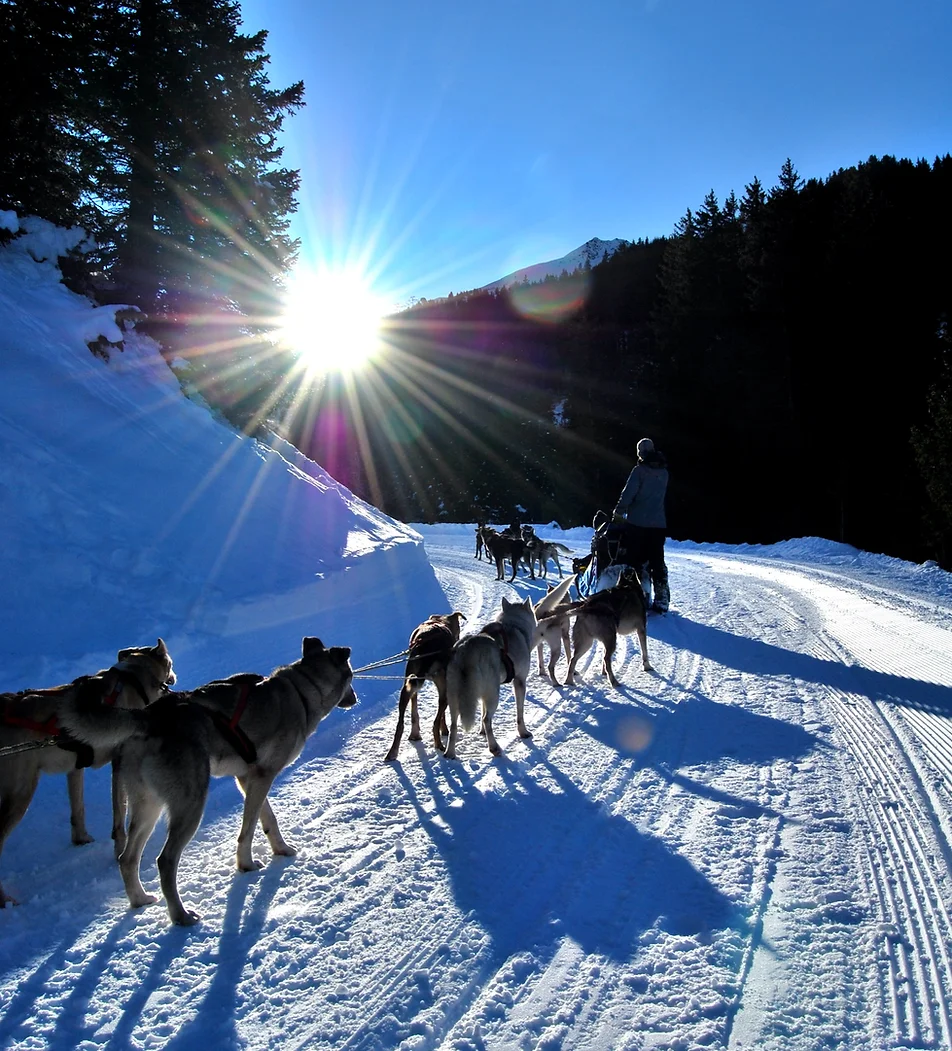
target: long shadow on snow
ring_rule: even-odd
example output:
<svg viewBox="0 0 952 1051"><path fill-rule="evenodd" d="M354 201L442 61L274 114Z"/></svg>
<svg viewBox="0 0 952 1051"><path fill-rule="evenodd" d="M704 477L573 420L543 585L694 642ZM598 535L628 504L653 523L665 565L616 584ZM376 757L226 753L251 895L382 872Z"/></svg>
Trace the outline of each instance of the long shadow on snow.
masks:
<svg viewBox="0 0 952 1051"><path fill-rule="evenodd" d="M493 767L507 784L505 792L482 792L472 784L467 768L444 762L445 778L435 773L427 778L441 823L426 818L421 821L444 859L459 909L470 912L491 938L498 960L518 951L553 952L562 938L569 936L587 952L598 952L618 960L630 960L637 952L640 934L654 926L677 934L705 936L707 931L743 924L731 902L693 866L658 839L588 798L568 777L550 763L544 764L556 788L546 787L516 771L504 756L493 761ZM401 778L419 812L425 816L408 779Z"/></svg>
<svg viewBox="0 0 952 1051"><path fill-rule="evenodd" d="M754 713L736 705L722 704L696 692L673 708L646 708L637 703L625 702L623 689L616 701L607 701L592 697L585 722L578 726L605 746L635 760L637 767L649 767L671 782L696 795L752 813L776 817L782 816L771 808L693 779L680 772L679 768L713 764L726 756L742 764L761 765L780 759L797 761L824 743L796 724Z"/></svg>
<svg viewBox="0 0 952 1051"><path fill-rule="evenodd" d="M788 650L773 644L736 635L713 626L689 620L681 615L673 623L683 628L675 637L670 636L667 625L651 627L660 639L731 668L760 675L789 676L849 693L861 693L876 701L884 701L944 716L952 716L952 688L902 676L825 659Z"/></svg>

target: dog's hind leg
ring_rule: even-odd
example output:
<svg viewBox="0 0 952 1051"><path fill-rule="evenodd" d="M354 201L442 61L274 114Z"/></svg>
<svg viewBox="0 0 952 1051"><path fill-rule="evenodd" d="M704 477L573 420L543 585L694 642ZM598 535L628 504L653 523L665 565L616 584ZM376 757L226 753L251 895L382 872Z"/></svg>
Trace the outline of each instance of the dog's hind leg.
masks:
<svg viewBox="0 0 952 1051"><path fill-rule="evenodd" d="M561 656L564 640L566 653L569 653L567 633L563 630L562 634L554 639L550 644L550 657L548 667L548 674L550 679L554 682L558 682L555 669Z"/></svg>
<svg viewBox="0 0 952 1051"><path fill-rule="evenodd" d="M647 636L645 627L639 626L636 630L639 640L641 650L643 670L650 672L654 670L649 662L647 644Z"/></svg>
<svg viewBox="0 0 952 1051"><path fill-rule="evenodd" d="M162 812L162 801L142 785L137 785L129 796L130 825L125 847L119 857L119 868L130 904L134 909L156 902L157 897L146 892L140 880L140 867L143 850Z"/></svg>
<svg viewBox="0 0 952 1051"><path fill-rule="evenodd" d="M285 842L281 835L276 817L266 796L261 805L260 818L261 827L272 847L272 851L275 856L284 856L291 857L296 856L297 850Z"/></svg>
<svg viewBox="0 0 952 1051"><path fill-rule="evenodd" d="M263 867L262 863L255 861L252 855L252 847L254 832L260 816L264 817L262 824L274 854L292 856L295 852L282 838L274 814L267 802L267 795L276 774L260 772L236 777L236 781L245 798L242 822L237 841L237 867L242 871L253 871ZM264 818L266 805L268 817ZM264 820L268 820L267 828Z"/></svg>
<svg viewBox="0 0 952 1051"><path fill-rule="evenodd" d="M590 650L594 642L595 638L584 624L581 618L577 618L573 627L572 640L572 654L568 669L566 680L566 685L575 685L575 669L580 658Z"/></svg>
<svg viewBox="0 0 952 1051"><path fill-rule="evenodd" d="M182 804L169 812L167 839L157 861L161 887L172 922L178 925L189 926L198 922L200 917L197 913L186 909L180 897L177 885L177 874L182 853L197 831L202 819L207 795L207 789L200 797L180 800Z"/></svg>
<svg viewBox="0 0 952 1051"><path fill-rule="evenodd" d="M443 754L446 759L456 759L456 743L458 731L459 717L459 711L457 705L450 705L451 718L446 746Z"/></svg>
<svg viewBox="0 0 952 1051"><path fill-rule="evenodd" d="M75 845L86 845L94 841L87 829L85 823L84 790L84 769L77 769L67 772L67 784L70 807L71 841Z"/></svg>
<svg viewBox="0 0 952 1051"><path fill-rule="evenodd" d="M493 755L500 755L502 750L493 733L492 726L492 716L495 710L495 705L488 704L484 700L483 705L482 730L485 735L488 748Z"/></svg>
<svg viewBox="0 0 952 1051"><path fill-rule="evenodd" d="M524 712L526 692L526 682L524 678L515 677L513 680L513 691L516 699L517 719L517 729L520 737L524 739L532 738L532 734L527 729L524 718Z"/></svg>
<svg viewBox="0 0 952 1051"><path fill-rule="evenodd" d="M6 840L12 830L24 817L35 792L39 779L39 770L35 768L32 776L25 784L0 786L0 856ZM5 893L0 884L0 909L8 903L18 904L17 900Z"/></svg>
<svg viewBox="0 0 952 1051"><path fill-rule="evenodd" d="M437 751L443 751L443 737L448 734L448 730L446 718L446 712L448 704L448 696L445 672L435 674L433 680L438 692L438 710L433 726L434 741Z"/></svg>
<svg viewBox="0 0 952 1051"><path fill-rule="evenodd" d="M411 718L411 740L419 740L419 718L417 709L416 694L417 690L407 678L401 691L398 704L398 719L392 744L385 758L385 762L391 762L397 759L404 728L405 716L407 706L411 699L413 703ZM414 727L417 733L417 737L413 738Z"/></svg>
<svg viewBox="0 0 952 1051"><path fill-rule="evenodd" d="M601 640L605 649L605 653L603 663L603 670L605 674L614 688L618 688L618 682L614 674L612 666L613 659L617 644L617 634L613 632Z"/></svg>
<svg viewBox="0 0 952 1051"><path fill-rule="evenodd" d="M125 848L127 838L126 825L127 793L122 778L121 752L113 756L111 768L112 826L111 837L114 843L114 854L117 860Z"/></svg>

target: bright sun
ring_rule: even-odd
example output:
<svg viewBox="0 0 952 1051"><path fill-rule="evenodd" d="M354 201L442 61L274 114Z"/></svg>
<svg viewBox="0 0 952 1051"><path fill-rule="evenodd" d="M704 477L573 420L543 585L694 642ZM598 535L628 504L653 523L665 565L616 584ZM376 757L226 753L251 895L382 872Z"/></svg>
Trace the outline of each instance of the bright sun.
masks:
<svg viewBox="0 0 952 1051"><path fill-rule="evenodd" d="M279 322L279 334L309 368L321 372L348 372L357 370L382 350L381 320L395 308L373 292L365 276L352 270L297 272L289 284L283 312Z"/></svg>

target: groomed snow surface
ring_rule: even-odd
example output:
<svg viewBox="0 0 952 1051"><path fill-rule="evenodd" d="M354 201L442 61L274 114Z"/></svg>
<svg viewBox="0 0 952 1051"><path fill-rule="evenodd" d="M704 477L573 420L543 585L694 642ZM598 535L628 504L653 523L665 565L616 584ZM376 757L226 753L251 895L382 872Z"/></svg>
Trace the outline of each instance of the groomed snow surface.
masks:
<svg viewBox="0 0 952 1051"><path fill-rule="evenodd" d="M258 874L238 875L232 865L241 799L230 781L215 782L204 824L183 860L182 896L204 916L197 929L172 929L162 904L130 912L108 842L108 773L88 775L94 846L70 848L64 784L52 778L5 850L3 880L24 902L0 917L0 1042L15 1048L221 1047L372 1048L948 1048L952 999L950 841L952 635L945 574L814 542L797 555L669 544L674 614L650 620L649 651L656 674L642 672L635 637L625 637L615 660L622 688L610 690L594 653L575 688L556 687L532 671L527 712L532 741L519 740L508 686L495 724L505 755L493 760L477 734L463 736L459 762L445 761L429 743L403 743L399 763L383 764L395 724L396 681L359 679L360 708L332 714L273 792L275 809L299 857L271 860ZM520 577L511 587L474 556L469 527L419 527L449 607L462 610L473 628L494 614L502 597L541 596L545 585ZM145 883L155 887L160 830L146 852ZM429 685L421 695L425 729L436 708ZM333 642L348 642L362 627L345 620Z"/></svg>

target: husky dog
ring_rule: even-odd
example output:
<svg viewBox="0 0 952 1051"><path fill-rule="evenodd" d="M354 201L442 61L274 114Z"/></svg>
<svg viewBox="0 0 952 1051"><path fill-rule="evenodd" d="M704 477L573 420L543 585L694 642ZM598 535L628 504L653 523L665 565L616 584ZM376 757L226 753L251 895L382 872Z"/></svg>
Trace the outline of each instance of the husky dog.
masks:
<svg viewBox="0 0 952 1051"><path fill-rule="evenodd" d="M248 673L209 683L191 692L170 694L165 700L138 713L79 703L63 713L63 722L74 736L95 745L118 746L119 779L129 798L130 821L127 841L118 861L130 904L136 908L158 900L144 891L139 874L142 852L164 807L168 810L168 835L157 861L161 886L173 924L192 925L200 916L184 907L177 888L177 870L182 853L200 825L212 776L234 776L246 800L237 845L237 867L243 872L262 867L252 856L252 840L258 819L275 855L293 856L295 852L283 839L266 795L277 775L300 755L309 736L334 707L349 707L355 703L349 647L325 647L318 638L303 638L301 659L264 677Z"/></svg>
<svg viewBox="0 0 952 1051"><path fill-rule="evenodd" d="M85 766L100 767L113 758L113 748L108 746L93 749L66 735L61 720L62 709L81 695L92 702L137 709L155 702L175 681L170 655L161 637L155 646L119 649L115 666L57 687L0 694L0 853L9 834L26 813L42 773L67 775L71 815L71 839L77 845L93 842L86 828L83 795ZM122 800L113 777L113 837L122 822ZM5 894L0 884L0 908L14 899Z"/></svg>
<svg viewBox="0 0 952 1051"><path fill-rule="evenodd" d="M508 558L512 567L512 574L508 581L514 580L519 564L523 557L526 549L525 542L520 537L509 534L492 532L484 535L486 547L497 570L496 580L505 580L504 562ZM535 577L530 565L530 577Z"/></svg>
<svg viewBox="0 0 952 1051"><path fill-rule="evenodd" d="M570 653L570 612L562 612L561 607L568 603L568 592L575 579L574 575L565 579L558 586L549 586L547 594L534 606L538 625L536 633L539 674L544 677L546 673L543 664L543 646L547 643L550 653L548 668L548 676L553 682L557 682L555 668L564 647L567 659Z"/></svg>
<svg viewBox="0 0 952 1051"><path fill-rule="evenodd" d="M526 686L532 648L535 644L536 616L529 597L522 602L510 602L503 597L501 616L483 627L478 634L461 639L454 648L447 670L447 692L451 719L445 755L447 759L456 759L456 743L459 723L469 730L475 722L478 704L482 703L482 726L491 754L498 755L502 751L492 732L492 718L498 705L499 685L511 681L516 700L518 733L523 739L532 737L523 720Z"/></svg>
<svg viewBox="0 0 952 1051"><path fill-rule="evenodd" d="M540 538L536 537L531 549L532 558L538 562L540 575L544 579L547 575L547 565L549 560L553 561L561 579L563 575L558 553L571 554L571 549L561 543L545 541Z"/></svg>
<svg viewBox="0 0 952 1051"><path fill-rule="evenodd" d="M619 634L637 633L641 649L643 669L651 672L647 649L645 597L636 571L626 568L618 584L579 601L567 604L565 611L575 615L572 634L572 654L565 685L574 685L574 673L578 661L598 640L603 644L605 651L603 670L613 687L619 686L611 666Z"/></svg>
<svg viewBox="0 0 952 1051"><path fill-rule="evenodd" d="M447 705L446 682L446 669L454 644L459 640L461 621L466 619L461 611L446 615L433 615L411 632L404 684L400 694L398 708L398 721L392 745L385 759L388 763L397 759L404 728L405 714L408 702L411 706L411 722L410 741L422 741L417 698L418 691L427 680L435 684L438 692L438 711L433 726L434 742L438 752L443 750L442 736L447 733L445 713Z"/></svg>

